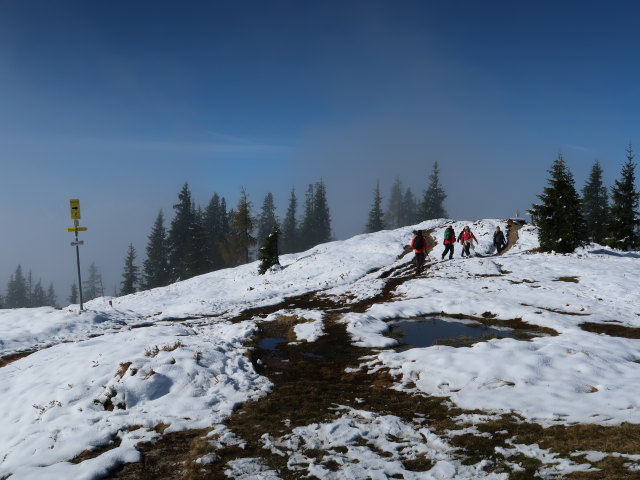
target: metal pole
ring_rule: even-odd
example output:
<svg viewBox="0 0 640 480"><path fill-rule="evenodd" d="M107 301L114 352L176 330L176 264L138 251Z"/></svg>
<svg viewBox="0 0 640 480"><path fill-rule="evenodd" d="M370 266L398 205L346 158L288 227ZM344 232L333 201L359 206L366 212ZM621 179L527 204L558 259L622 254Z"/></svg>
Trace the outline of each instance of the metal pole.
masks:
<svg viewBox="0 0 640 480"><path fill-rule="evenodd" d="M75 234L76 246L77 268L79 288L80 306L80 310L83 310L83 299L82 290L81 271L80 266L79 245L78 240L77 221L76 223L76 229Z"/></svg>

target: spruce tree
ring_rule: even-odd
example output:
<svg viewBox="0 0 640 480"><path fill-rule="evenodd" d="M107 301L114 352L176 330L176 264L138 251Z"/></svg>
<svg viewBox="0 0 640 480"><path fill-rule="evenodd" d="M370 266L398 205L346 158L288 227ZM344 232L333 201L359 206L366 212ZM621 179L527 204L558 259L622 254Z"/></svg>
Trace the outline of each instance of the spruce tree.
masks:
<svg viewBox="0 0 640 480"><path fill-rule="evenodd" d="M78 289L76 283L74 282L71 287L70 294L68 298L69 303L72 304L77 304L79 298L78 293Z"/></svg>
<svg viewBox="0 0 640 480"><path fill-rule="evenodd" d="M287 211L283 223L281 245L282 243L281 251L284 253L292 253L298 251L298 233L297 210L297 199L295 193L295 188L292 188Z"/></svg>
<svg viewBox="0 0 640 480"><path fill-rule="evenodd" d="M380 186L378 181L374 190L373 203L369 212L368 219L365 229L365 233L371 233L383 230L384 228L384 221L382 207L382 197L380 191Z"/></svg>
<svg viewBox="0 0 640 480"><path fill-rule="evenodd" d="M32 307L40 307L46 305L46 295L44 290L42 286L41 280L38 280L35 285L31 294L31 298L28 304Z"/></svg>
<svg viewBox="0 0 640 480"><path fill-rule="evenodd" d="M331 222L330 211L327 198L326 187L322 180L316 183L315 187L313 207L313 231L314 245L330 241L332 236L331 231Z"/></svg>
<svg viewBox="0 0 640 480"><path fill-rule="evenodd" d="M227 259L231 266L247 263L251 260L251 248L256 244L256 240L253 236L253 231L255 227L255 220L251 211L252 203L248 200L248 196L244 188L242 188L240 197L236 210L232 210L230 214L230 231L227 235L226 250Z"/></svg>
<svg viewBox="0 0 640 480"><path fill-rule="evenodd" d="M45 302L45 305L53 307L57 307L57 300L53 284L51 282L47 290Z"/></svg>
<svg viewBox="0 0 640 480"><path fill-rule="evenodd" d="M401 221L403 226L410 225L414 224L419 222L417 202L415 196L410 188L407 188L403 196L402 205L402 210Z"/></svg>
<svg viewBox="0 0 640 480"><path fill-rule="evenodd" d="M202 209L192 204L192 222L189 230L188 247L185 260L186 276L185 278L189 278L206 273L210 271L206 255L206 240L204 230L204 217Z"/></svg>
<svg viewBox="0 0 640 480"><path fill-rule="evenodd" d="M266 194L263 202L261 211L258 218L257 241L259 245L263 245L267 237L272 233L274 226L278 225L278 222L276 214L276 209L273 194L270 192Z"/></svg>
<svg viewBox="0 0 640 480"><path fill-rule="evenodd" d="M91 263L88 269L88 274L86 278L83 282L83 300L88 301L103 295L103 287L101 274L98 268L95 263Z"/></svg>
<svg viewBox="0 0 640 480"><path fill-rule="evenodd" d="M538 196L542 203L533 206L531 213L536 219L538 227L538 236L541 250L547 252L554 251L560 253L571 253L578 247L584 244L585 232L581 201L575 188L573 176L567 167L560 153L549 171L550 175L549 186L545 187L543 193Z"/></svg>
<svg viewBox="0 0 640 480"><path fill-rule="evenodd" d="M151 231L148 237L148 242L146 248L146 258L143 263L142 288L149 289L165 286L170 283L170 274L168 258L169 251L166 230L164 224L164 215L161 209L157 216Z"/></svg>
<svg viewBox="0 0 640 480"><path fill-rule="evenodd" d="M225 229L224 223L225 223L224 217L226 214L226 207L224 207L224 200L216 193L214 193L204 213L203 225L204 231L206 261L210 271L222 268L224 264L221 251L221 247L224 241Z"/></svg>
<svg viewBox="0 0 640 480"><path fill-rule="evenodd" d="M421 221L440 218L446 218L447 214L443 204L447 196L443 188L440 183L440 172L438 162L434 162L432 172L429 177L429 184L423 195L423 199L419 209L419 216Z"/></svg>
<svg viewBox="0 0 640 480"><path fill-rule="evenodd" d="M170 276L171 281L183 280L189 278L188 257L192 242L192 229L194 221L194 214L192 207L191 193L186 182L178 196L179 202L173 206L175 213L171 223L168 235L169 260Z"/></svg>
<svg viewBox="0 0 640 480"><path fill-rule="evenodd" d="M387 204L387 208L385 213L384 222L387 228L391 229L395 229L403 226L403 202L402 183L399 177L396 177L391 189L390 195Z"/></svg>
<svg viewBox="0 0 640 480"><path fill-rule="evenodd" d="M303 217L300 223L298 235L299 243L298 245L300 250L303 251L317 244L314 238L314 210L315 212L314 203L315 197L313 184L309 184L305 196L305 207Z"/></svg>
<svg viewBox="0 0 640 480"><path fill-rule="evenodd" d="M608 220L608 196L607 189L603 184L602 176L603 172L599 162L596 161L592 167L589 177L582 191L582 201L583 213L588 240L602 245L606 237L607 224Z"/></svg>
<svg viewBox="0 0 640 480"><path fill-rule="evenodd" d="M128 250L125 259L122 277L123 279L121 283L120 295L122 296L131 294L137 292L136 287L139 281L139 268L136 264L135 266L136 252L133 244L129 244Z"/></svg>
<svg viewBox="0 0 640 480"><path fill-rule="evenodd" d="M276 223L272 228L272 232L267 236L259 250L258 259L260 260L259 269L259 274L265 274L267 270L276 265L279 265L278 246L278 240L280 233L279 227Z"/></svg>
<svg viewBox="0 0 640 480"><path fill-rule="evenodd" d="M14 274L11 275L7 288L7 292L5 300L6 302L6 308L24 308L28 306L28 302L27 285L26 280L23 274L21 265L18 265Z"/></svg>
<svg viewBox="0 0 640 480"><path fill-rule="evenodd" d="M608 236L606 243L611 247L626 250L637 248L640 244L638 230L639 221L638 210L639 195L635 186L635 169L636 165L633 161L635 156L630 144L627 149L627 161L624 165L621 172L621 178L615 181L611 194L611 204L608 227Z"/></svg>
<svg viewBox="0 0 640 480"><path fill-rule="evenodd" d="M36 306L33 299L34 285L32 277L32 272L30 269L26 278L26 296L27 300L24 306L27 307L31 307ZM39 306L41 305L36 305Z"/></svg>

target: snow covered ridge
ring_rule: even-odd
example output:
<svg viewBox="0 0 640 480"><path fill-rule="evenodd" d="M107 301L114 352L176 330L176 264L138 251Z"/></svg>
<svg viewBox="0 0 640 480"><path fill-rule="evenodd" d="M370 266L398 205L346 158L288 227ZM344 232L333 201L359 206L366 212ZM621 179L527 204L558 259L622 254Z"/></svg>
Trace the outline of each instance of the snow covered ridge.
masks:
<svg viewBox="0 0 640 480"><path fill-rule="evenodd" d="M459 407L496 412L514 412L541 424L599 423L603 424L640 423L640 340L588 333L580 325L585 322L640 328L640 302L636 293L640 278L640 255L593 246L568 255L530 253L538 246L535 228L528 225L519 230L519 241L504 255L492 257L492 235L496 225L507 226L501 221L456 222L437 220L320 245L308 251L280 257L283 269L258 276L257 263L215 272L166 287L113 299L103 298L86 303L87 311L79 313L77 307L0 310L0 358L19 352L39 350L0 369L0 478L12 473L11 479L98 478L119 463L138 460L135 443L157 436L154 427L169 424L166 431L217 426L238 404L269 394L270 382L256 373L245 355L247 342L256 331L255 319L234 323L229 321L248 308L277 304L285 298L317 291L347 304L367 299L375 300L365 313L346 313L342 319L356 344L380 349L373 357L363 359L362 369L389 369L399 379L395 388L448 397ZM396 341L386 336L388 320L442 313L478 317L490 312L497 320L518 319L556 331L560 335L537 338L529 342L501 338L463 348L438 346L397 352L389 349ZM438 244L430 255L424 275L409 278L394 291L392 300L377 301L386 284L382 274L403 266L413 255L401 256L414 228L431 231ZM450 222L458 234L464 225L470 225L479 242L474 251L481 256L460 260L460 245L453 260L441 261L443 231ZM313 321L296 327L297 339L311 341L323 334L323 312L293 312ZM285 439L273 440L273 448L289 448L280 442L329 442L320 434L325 426L299 428ZM364 412L347 411L344 418L352 418L349 425L369 423L404 430L406 426L391 418L371 421ZM120 444L95 458L76 464L69 461L88 448L107 444L112 439ZM447 445L433 454L447 469ZM478 478L470 471L455 478Z"/></svg>

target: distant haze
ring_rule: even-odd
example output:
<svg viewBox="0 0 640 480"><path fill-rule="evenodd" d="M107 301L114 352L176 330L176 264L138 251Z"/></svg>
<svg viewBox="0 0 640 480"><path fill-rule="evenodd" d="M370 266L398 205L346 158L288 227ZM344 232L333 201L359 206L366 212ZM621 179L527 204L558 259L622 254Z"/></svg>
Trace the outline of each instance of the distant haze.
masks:
<svg viewBox="0 0 640 480"><path fill-rule="evenodd" d="M195 202L204 207L216 191L232 208L244 186L257 213L265 194L272 191L282 217L292 187L296 188L301 214L306 186L322 179L326 185L336 239L362 233L377 180L386 198L396 175L420 199L434 161L439 161L448 214L455 219L504 218L524 213L545 186L548 169L561 151L581 190L593 161L600 160L608 186L619 175L628 142L640 149L640 100L637 20L640 9L636 2L441 2L419 1L229 2L9 0L0 3L0 157L2 177L0 292L19 263L47 286L54 281L59 303L63 305L75 278L75 255L71 245L69 198L81 198L84 247L80 247L84 273L92 261L101 269L107 295L118 289L127 245L133 242L141 265L147 238L158 210L163 209L168 227L181 186L189 182Z"/></svg>

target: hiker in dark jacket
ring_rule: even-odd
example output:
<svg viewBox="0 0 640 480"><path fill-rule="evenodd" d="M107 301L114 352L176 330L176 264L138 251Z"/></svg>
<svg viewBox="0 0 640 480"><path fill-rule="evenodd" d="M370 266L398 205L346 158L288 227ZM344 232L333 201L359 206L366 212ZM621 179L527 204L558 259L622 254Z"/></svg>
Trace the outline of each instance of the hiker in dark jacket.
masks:
<svg viewBox="0 0 640 480"><path fill-rule="evenodd" d="M493 237L493 243L496 248L498 254L506 247L506 243L504 235L499 226L497 226Z"/></svg>
<svg viewBox="0 0 640 480"><path fill-rule="evenodd" d="M411 241L410 245L414 252L415 256L416 273L420 273L422 270L425 262L426 248L426 240L423 235L422 230L414 231L414 236Z"/></svg>
<svg viewBox="0 0 640 480"><path fill-rule="evenodd" d="M445 230L444 235L444 239L443 244L444 242L445 249L441 256L444 261L445 256L449 253L449 259L452 259L454 254L454 247L456 240L456 236L453 228L450 224Z"/></svg>

